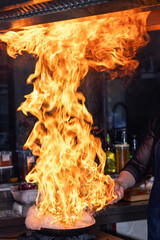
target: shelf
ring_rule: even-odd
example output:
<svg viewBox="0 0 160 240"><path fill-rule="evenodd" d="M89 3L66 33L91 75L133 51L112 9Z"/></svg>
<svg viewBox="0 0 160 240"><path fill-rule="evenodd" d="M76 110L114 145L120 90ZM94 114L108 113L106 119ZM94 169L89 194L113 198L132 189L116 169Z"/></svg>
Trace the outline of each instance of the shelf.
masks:
<svg viewBox="0 0 160 240"><path fill-rule="evenodd" d="M8 95L8 90L6 89L1 89L0 87L0 96L4 95Z"/></svg>
<svg viewBox="0 0 160 240"><path fill-rule="evenodd" d="M6 84L0 84L0 89L3 88L8 88L8 85Z"/></svg>
<svg viewBox="0 0 160 240"><path fill-rule="evenodd" d="M0 122L8 121L9 119L9 114L0 114Z"/></svg>
<svg viewBox="0 0 160 240"><path fill-rule="evenodd" d="M150 72L152 73L147 72L149 73L141 73L141 79L149 79L160 78L160 72L154 73Z"/></svg>

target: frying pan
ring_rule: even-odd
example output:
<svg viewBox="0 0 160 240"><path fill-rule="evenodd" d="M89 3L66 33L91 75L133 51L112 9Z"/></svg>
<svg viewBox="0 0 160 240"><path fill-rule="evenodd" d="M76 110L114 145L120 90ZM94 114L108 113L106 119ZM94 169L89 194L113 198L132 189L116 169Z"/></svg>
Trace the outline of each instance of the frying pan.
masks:
<svg viewBox="0 0 160 240"><path fill-rule="evenodd" d="M68 237L81 235L86 234L91 234L92 232L95 228L95 223L91 225L86 227L81 228L67 229L57 229L41 228L42 229L35 231L38 233L43 235L59 237Z"/></svg>

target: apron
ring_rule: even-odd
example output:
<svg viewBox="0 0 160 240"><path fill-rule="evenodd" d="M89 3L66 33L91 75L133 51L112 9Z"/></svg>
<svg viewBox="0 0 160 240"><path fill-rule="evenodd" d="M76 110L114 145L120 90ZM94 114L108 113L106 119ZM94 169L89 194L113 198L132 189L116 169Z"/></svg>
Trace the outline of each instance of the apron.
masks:
<svg viewBox="0 0 160 240"><path fill-rule="evenodd" d="M155 148L155 178L151 192L148 209L148 240L160 240L160 140L159 140L156 145Z"/></svg>

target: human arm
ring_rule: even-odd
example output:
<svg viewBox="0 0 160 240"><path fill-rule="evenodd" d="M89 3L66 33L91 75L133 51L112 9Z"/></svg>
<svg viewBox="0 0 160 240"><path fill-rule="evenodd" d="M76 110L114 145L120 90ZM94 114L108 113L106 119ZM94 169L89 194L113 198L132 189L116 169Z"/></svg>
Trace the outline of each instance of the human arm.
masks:
<svg viewBox="0 0 160 240"><path fill-rule="evenodd" d="M114 203L116 203L124 197L124 191L129 188L135 185L136 181L133 175L128 171L124 171L126 170L122 171L121 172L115 182L115 186L114 188L115 194L117 197L118 198L114 200Z"/></svg>
<svg viewBox="0 0 160 240"><path fill-rule="evenodd" d="M122 170L119 175L115 182L115 188L114 186L115 195L117 195L117 199L113 201L115 203L122 199L124 195L124 191L129 188L134 186L135 184L139 182L147 175L148 171L151 167L154 156L153 157L154 149L153 144L155 137L155 121L154 124L152 123L149 128L148 132L141 143L134 156L133 157L126 165Z"/></svg>

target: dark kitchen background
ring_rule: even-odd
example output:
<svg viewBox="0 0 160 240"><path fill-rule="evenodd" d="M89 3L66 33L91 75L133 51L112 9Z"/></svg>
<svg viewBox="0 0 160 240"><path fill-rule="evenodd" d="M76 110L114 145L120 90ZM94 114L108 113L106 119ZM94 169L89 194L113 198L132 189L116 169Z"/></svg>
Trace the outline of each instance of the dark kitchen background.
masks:
<svg viewBox="0 0 160 240"><path fill-rule="evenodd" d="M93 117L95 130L92 133L101 138L103 145L107 131L111 131L115 129L127 128L128 136L128 140L129 142L132 135L136 133L137 139L141 139L145 133L149 119L160 112L160 51L158 46L160 45L160 31L152 31L148 32L150 36L150 43L144 48L140 49L137 54L137 58L140 64L133 77L134 78L116 78L115 80L111 80L105 72L99 73L92 69L91 68L78 90L83 92L83 93L86 98L86 106ZM31 115L25 116L21 111L17 111L17 109L24 100L24 96L32 91L32 85L27 85L26 80L31 73L33 73L36 61L34 57L26 53L14 59L10 58L6 52L6 45L3 43L0 44L0 151L12 151L13 157L14 174L17 175L19 170L17 155L17 151L23 150L23 146L31 131L35 122L35 118Z"/></svg>

